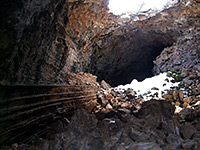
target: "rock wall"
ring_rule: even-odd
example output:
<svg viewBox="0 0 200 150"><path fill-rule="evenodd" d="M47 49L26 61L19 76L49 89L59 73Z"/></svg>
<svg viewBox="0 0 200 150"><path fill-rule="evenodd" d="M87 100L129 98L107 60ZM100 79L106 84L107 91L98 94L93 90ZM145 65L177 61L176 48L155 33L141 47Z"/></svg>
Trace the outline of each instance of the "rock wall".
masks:
<svg viewBox="0 0 200 150"><path fill-rule="evenodd" d="M89 72L98 76L100 80L104 79L113 86L124 83L129 83L134 77L140 80L152 75L153 61L161 52L163 48L171 46L183 32L192 27L183 25L187 22L188 16L194 16L199 13L199 1L181 1L173 7L163 11L161 13L152 15L144 19L141 15L133 16L129 19L123 19L110 13L107 7L109 0L91 0L89 1L85 0L81 1L77 0L60 0L56 1L50 0L41 1L35 0L30 0L24 1L20 0L13 3L9 1L5 2L5 8L1 10L6 12L7 8L11 14L2 12L2 16L4 23L1 23L1 28L4 36L1 40L1 51L3 51L1 58L1 78L5 80L4 82L33 84L50 83L65 83L64 78L71 72ZM6 44L6 36L10 31L12 34ZM136 16L139 20L135 20Z"/></svg>
<svg viewBox="0 0 200 150"><path fill-rule="evenodd" d="M67 102L65 98L72 98L72 102L75 100L74 96L65 95L61 92L67 92L68 88L52 88L48 89L50 83L56 83L60 87L60 83L67 83L73 86L80 83L84 86L91 82L98 85L92 93L95 96L88 103L84 103L80 100L76 106L79 109L83 103L86 108L89 112L97 105L96 88L99 87L95 76L83 73L75 74L71 72L89 72L98 75L99 79L104 79L113 85L129 82L134 77L141 80L150 75L153 67L153 60L159 55L156 60L154 69L155 73L183 67L194 69L199 67L199 0L187 1L181 1L173 7L145 19L139 15L128 19L123 19L109 13L107 8L108 0L28 0L6 1L2 0L1 11L0 31L1 35L0 47L1 51L0 60L0 78L6 80L4 82L27 84L29 88L24 87L21 91L16 85L14 88L17 92L8 91L20 97L13 97L1 100L1 120L0 127L2 138L0 143L9 143L18 140L22 142L18 137L25 137L37 131L30 130L36 124L38 130L41 129L40 125L52 125L55 114L60 112L60 106ZM128 144L130 149L136 149L141 148L141 144L159 149L167 149L171 148L166 142L176 148L180 146L184 147L199 147L199 133L195 131L200 129L195 126L189 128L193 130L189 133L184 133L186 126L177 125L181 130L178 134L174 133L174 129L170 129L171 135L163 135L160 130L167 131L168 121L173 121L173 114L166 116L161 107L161 110L153 112L148 109L144 110L153 117L160 114L160 121L156 129L153 122L146 117L146 113L140 112L133 118L133 122L129 121L130 127L137 120L143 119L139 124L139 127L143 127L143 121L145 121L147 126L147 133L138 128L132 127L133 131L128 130L123 132L128 134L122 137L128 136ZM109 136L97 136L97 144L102 150L102 143L106 143ZM88 89L78 89L79 96L88 97ZM127 120L122 117L112 121L118 121L120 129L127 125L128 124L120 123ZM76 129L76 117L69 127L70 134ZM102 133L108 133L103 127L109 128L110 123L105 119L103 122ZM114 141L110 148L116 149L116 147L123 146ZM158 141L158 145L149 141L149 135ZM120 139L122 130L118 132L112 136ZM143 134L146 139L135 139L135 136ZM178 136L178 145L173 146L173 140ZM73 106L65 105L71 114L70 109L74 110ZM93 117L95 125L88 127L96 128L97 119ZM95 142L90 142L92 148L97 146ZM62 136L58 135L58 142L62 141ZM35 103L26 99L36 99ZM61 114L57 114L62 119L66 119ZM47 87L40 88L41 84L45 84ZM166 110L172 106L166 104ZM182 139L191 139L189 143ZM54 148L55 144L50 144L50 147ZM155 129L155 132L151 132L150 128ZM53 106L52 111L48 106ZM134 20L137 16L140 20ZM163 49L163 48L173 45L169 48ZM157 105L153 109L159 108ZM78 143L81 145L86 142ZM38 96L43 99L37 99ZM51 117L43 116L45 114ZM44 117L47 122L42 119Z"/></svg>
<svg viewBox="0 0 200 150"><path fill-rule="evenodd" d="M46 1L23 1L23 8L15 12L18 22L16 25L17 36L16 41L17 43L10 59L9 76L13 82L26 83L38 83L45 78L46 82L50 81L52 82L56 80L56 76L60 70L64 65L62 62L68 57L65 55L67 51L65 38L66 36L65 27L68 21L68 4L65 0L53 1L48 0Z"/></svg>
<svg viewBox="0 0 200 150"><path fill-rule="evenodd" d="M62 75L66 76L66 73L75 71L79 72L86 69L89 62L92 50L90 45L99 37L101 32L105 32L104 26L108 24L112 23L113 18L108 18L107 1L89 1L67 0L51 1L53 0L40 1L34 0L36 1L18 1L17 4L21 4L19 8L13 8L11 11L13 16L12 20L16 20L12 29L17 33L13 34L14 42L9 52L8 56L2 62L1 68L5 73L1 76L4 76L5 80L9 80L13 83L48 83L63 82ZM4 46L0 46L3 51L7 50ZM5 2L8 8L11 3ZM6 14L2 16L6 18L10 16ZM11 24L7 23L10 27ZM2 28L6 28L4 25Z"/></svg>
<svg viewBox="0 0 200 150"><path fill-rule="evenodd" d="M82 73L74 74L72 73L65 79L68 83L68 85L53 84L33 85L13 85L9 86L1 87L1 94L4 90L4 99L0 101L0 149L4 149L1 146L5 144L10 144L14 142L30 142L35 135L41 136L46 134L48 130L52 130L48 127L57 122L62 121L67 123L73 114L76 109L83 108L87 109L90 113L97 103L97 98L96 94L100 86L96 81L96 76L90 75L92 74Z"/></svg>
<svg viewBox="0 0 200 150"><path fill-rule="evenodd" d="M198 17L191 17L188 19L187 26L190 27L184 30L183 29L183 34L182 36L178 38L177 42L174 43L173 46L164 49L160 55L158 56L154 62L155 66L154 67L154 71L157 75L161 72L171 71L172 70L179 71L179 72L183 70L183 69L187 70L188 69L196 71L200 70L200 42L199 44L200 38L200 32L199 34L200 28L200 15L196 16Z"/></svg>

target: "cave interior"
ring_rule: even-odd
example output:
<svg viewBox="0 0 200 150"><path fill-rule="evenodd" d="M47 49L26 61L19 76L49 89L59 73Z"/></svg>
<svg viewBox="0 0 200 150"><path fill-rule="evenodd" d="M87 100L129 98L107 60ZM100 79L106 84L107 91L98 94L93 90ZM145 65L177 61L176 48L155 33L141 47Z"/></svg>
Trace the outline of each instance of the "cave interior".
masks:
<svg viewBox="0 0 200 150"><path fill-rule="evenodd" d="M63 149L63 143L70 149L78 149L82 146L88 148L95 149L97 144L101 150L103 143L111 149L117 149L119 143L115 141L115 147L109 147L104 140L111 140L117 137L119 141L127 136L129 141L135 149L141 146L150 145L156 149L169 149L168 144L175 149L181 146L186 148L190 144L182 145L188 140L194 142L199 141L200 134L196 135L200 130L195 124L199 125L198 115L196 111L190 110L191 118L182 123L178 117L174 117L175 104L183 108L195 104L199 99L199 74L198 69L200 65L199 37L199 22L200 4L199 0L181 0L172 6L160 11L145 11L134 14L126 13L118 16L108 11L109 0L19 0L15 1L9 0L2 0L0 15L0 119L0 144L10 145L16 143L22 144L26 143L41 147L47 143L56 149ZM141 97L137 97L133 90L123 93L113 91L109 88L130 83L134 79L140 81L163 72L175 69L188 68L196 73L184 73L187 82L185 90L188 95L184 95L183 91L171 91L166 97L172 101L159 101L155 100L144 103L147 107L142 108L142 102ZM99 136L99 132L114 134L114 138ZM159 143L149 143L151 133L155 134L154 140ZM85 145L84 141L90 133L95 134L88 138L91 143ZM143 144L144 139L140 139L140 131L148 142ZM38 141L31 140L39 137L45 138L42 142ZM191 135L183 132L189 127ZM137 122L140 129L131 126ZM65 135L69 143L62 142ZM63 134L59 134L62 128L66 130ZM173 130L180 127L181 133ZM120 131L128 134L123 137ZM177 139L178 144L171 142ZM77 109L84 108L87 112ZM151 121L155 119L159 123ZM131 134L137 129L137 133ZM171 123L168 129L168 122ZM125 127L130 126L131 130ZM155 133L148 129L156 131ZM71 119L75 112L75 116ZM87 135L81 131L88 133Z"/></svg>

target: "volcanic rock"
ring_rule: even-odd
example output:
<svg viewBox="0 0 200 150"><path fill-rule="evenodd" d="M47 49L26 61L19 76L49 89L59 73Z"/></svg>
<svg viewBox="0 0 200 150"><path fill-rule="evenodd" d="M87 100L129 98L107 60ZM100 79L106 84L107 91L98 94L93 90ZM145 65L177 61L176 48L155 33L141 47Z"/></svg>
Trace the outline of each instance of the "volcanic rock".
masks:
<svg viewBox="0 0 200 150"><path fill-rule="evenodd" d="M199 122L200 110L198 106L199 98L200 55L199 46L200 5L199 0L188 0L180 1L175 5L158 13L154 12L148 18L141 15L133 15L128 19L123 19L110 13L108 9L108 0L47 0L9 1L3 0L0 11L0 38L0 83L7 89L4 94L0 89L1 108L0 121L0 144L10 144L13 148L24 149L95 149L99 150L122 149L190 149L199 149ZM152 100L145 103L142 96L138 96L134 90L130 89L124 92L112 91L106 81L113 86L130 82L134 78L141 80L159 73L168 71L174 72L175 80L180 80L182 85L176 89L169 90L167 94L162 97L170 101ZM183 109L182 115L174 115L175 108L172 104L190 108L190 112ZM53 127L59 119L60 125ZM183 70L181 75L175 73ZM97 75L101 85L97 83ZM28 143L21 144L25 139ZM131 113L136 107L137 111ZM135 20L136 16L140 20ZM97 114L91 114L87 111Z"/></svg>
<svg viewBox="0 0 200 150"><path fill-rule="evenodd" d="M106 90L108 90L112 87L110 85L103 80L101 82L101 87Z"/></svg>
<svg viewBox="0 0 200 150"><path fill-rule="evenodd" d="M192 137L197 131L192 125L188 124L184 124L183 126L182 124L180 131L183 137L183 138L188 139L192 138Z"/></svg>
<svg viewBox="0 0 200 150"><path fill-rule="evenodd" d="M189 97L187 97L184 99L184 103L188 103L188 105L191 101Z"/></svg>
<svg viewBox="0 0 200 150"><path fill-rule="evenodd" d="M157 14L154 11L152 16L143 20L134 20L135 14L126 21L121 21L119 16L115 16L108 11L108 1L104 0L82 1L61 0L57 1L49 1L51 0L42 1L35 0L33 1L26 1L6 2L2 7L2 11L8 10L9 13L1 12L1 17L3 21L1 28L3 32L1 46L2 54L1 59L3 64L1 67L2 77L12 83L65 83L64 77L72 72L89 72L98 76L99 80L105 80L112 85L118 85L122 83L128 83L134 78L142 80L150 75L153 67L153 60L159 55L155 62L154 72L157 73L177 68L198 67L198 50L196 49L199 37L198 28L198 22L199 4L197 0L188 2L182 1L178 3L173 7L167 9ZM6 39L9 34L10 40ZM161 54L164 47L169 47L165 49ZM170 47L173 43L173 47Z"/></svg>
<svg viewBox="0 0 200 150"><path fill-rule="evenodd" d="M81 109L77 110L71 119L71 121L66 127L58 129L61 131L50 135L55 137L50 140L46 139L35 139L34 143L30 145L26 145L20 144L18 147L23 150L28 149L45 149L46 147L57 150L61 148L59 147L74 149L86 149L88 148L100 150L104 149L107 150L115 148L126 149L146 149L150 150L173 149L177 149L194 147L198 147L199 138L198 140L199 131L189 122L179 123L179 117L175 117L172 111L173 109L169 102L164 101L160 101L150 100L152 101L146 102L141 106L143 106L139 112L133 115L126 113L117 112L113 111L105 112L100 112L95 115L93 114L89 114L88 111ZM165 113L160 112L161 108ZM146 113L150 114L145 116ZM151 122L153 118L154 122ZM162 117L162 121L160 120ZM137 117L133 116L136 115Z"/></svg>
<svg viewBox="0 0 200 150"><path fill-rule="evenodd" d="M112 110L114 108L109 104L107 104L106 107L107 110Z"/></svg>

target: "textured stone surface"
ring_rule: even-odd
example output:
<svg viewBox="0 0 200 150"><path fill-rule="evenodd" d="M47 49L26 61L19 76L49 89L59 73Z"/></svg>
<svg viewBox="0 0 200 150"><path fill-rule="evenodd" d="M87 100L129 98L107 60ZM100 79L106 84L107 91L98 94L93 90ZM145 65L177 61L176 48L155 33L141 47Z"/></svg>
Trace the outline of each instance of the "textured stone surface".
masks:
<svg viewBox="0 0 200 150"><path fill-rule="evenodd" d="M200 70L200 45L198 41L200 41L200 32L199 34L200 28L200 17L198 14L196 18L190 17L186 23L186 26L190 27L189 28L185 28L187 29L183 30L183 34L182 36L178 38L177 42L174 43L173 46L164 49L160 55L158 56L154 62L155 66L154 67L154 72L157 74L161 73L159 72L164 72L172 70L180 71L183 69ZM191 81L192 80L188 80L188 82Z"/></svg>
<svg viewBox="0 0 200 150"><path fill-rule="evenodd" d="M14 147L19 145L20 149L60 149L61 147L73 149L93 149L96 145L96 149L155 149L187 149L191 147L198 147L200 134L199 125L200 107L192 104L188 104L189 108L184 108L180 113L174 114L175 110L175 102L179 102L179 107L184 107L178 97L180 92L173 90L171 93L175 99L163 100L151 100L145 102L142 98L138 99L137 95L132 88L124 92L104 89L96 82L96 77L90 74L81 72L82 73L71 73L64 79L72 86L66 86L52 87L49 85L39 87L35 85L21 88L13 89L10 92L11 99L7 101L1 102L1 120L0 129L2 137L0 143L6 144L10 144ZM23 139L29 142L27 146L19 143L24 143ZM86 110L75 110L80 108L85 108ZM76 112L72 119L70 118L74 112ZM196 101L193 96L191 101ZM21 97L14 98L20 94ZM93 113L89 115L86 111ZM30 131L33 127L35 129Z"/></svg>
<svg viewBox="0 0 200 150"><path fill-rule="evenodd" d="M96 96L99 85L96 81L96 77L92 75L85 73L74 74L76 73L70 75L65 79L68 83L68 85L58 85L54 84L50 85L17 85L5 87L1 89L6 91L4 99L0 101L0 144L9 144L14 141L16 142L29 141L33 136L38 135L43 135L50 130L48 138L52 138L52 134L59 130L50 129L50 126L54 126L54 123L59 123L60 120L63 125L67 124L74 111L78 108L84 108L90 112L91 112L97 103L97 98Z"/></svg>
<svg viewBox="0 0 200 150"><path fill-rule="evenodd" d="M148 119L138 118L132 115L128 115L123 117L128 121L125 122L120 118L117 117L118 112L113 113L110 116L106 115L101 119L97 119L94 114L89 114L84 109L77 110L73 116L69 125L65 127L60 129L60 131L54 134L50 134L54 137L52 140L44 139L46 138L35 140L34 144L24 145L19 145L20 149L52 149L56 150L61 149L72 149L76 150L80 149L84 149L111 150L109 149L118 150L142 150L183 149L198 148L200 140L196 135L196 139L194 133L198 135L200 131L196 131L191 122L179 123L179 117L173 115L170 110L162 106L166 106L171 105L163 101L154 102L156 101L149 102L149 104L153 104L158 103L157 107L146 107L144 110L142 107L141 112L145 113L148 109L154 112L158 110L164 110L165 114L162 114L162 122L157 122L160 118L160 114L155 112L154 117L154 122L151 121L152 117ZM192 139L187 139L192 137Z"/></svg>
<svg viewBox="0 0 200 150"><path fill-rule="evenodd" d="M0 33L1 65L0 76L4 78L5 82L32 84L66 83L77 86L81 96L89 98L87 89L79 89L79 85L90 86L95 85L99 86L96 82L96 77L83 72L89 72L98 75L99 80L104 79L113 85L129 82L134 78L142 79L150 75L153 67L153 60L158 56L155 62L154 73L175 69L189 68L197 70L196 74L199 75L199 0L182 1L173 7L145 19L134 20L134 16L129 20L123 20L109 13L107 8L108 0L56 0L30 0L24 1L18 0L12 3L4 0L1 9ZM14 143L12 148L20 147L20 149L115 149L182 149L199 148L199 111L183 114L176 118L173 113L175 108L168 102L154 100L141 105L141 99L134 99L134 92L128 96L122 93L114 93L108 90L101 90L99 95L94 94L94 101L86 102L78 101L78 105L74 104L74 89L71 96L65 96L62 92L71 92L66 88L53 88L49 93L48 88L41 89L35 89L29 85L30 90L26 87L18 93L19 88L15 87L16 93L10 93L21 97L14 98L9 101L1 101L1 137L1 142L21 141L26 135L31 134L30 129L37 126L38 132L31 130L38 136L50 126L51 131L43 138L29 139L33 143L27 146ZM197 80L186 73L187 78L184 82L189 88L188 96L195 95L195 99L191 99L191 102L199 102L198 94L199 86L190 88L190 86L195 86ZM78 110L70 122L63 114L66 109L71 113L76 109L83 106L90 112L102 110L97 118L83 110ZM179 98L184 99L178 92L173 92L168 98L176 102ZM54 126L58 130L53 130L52 123L57 116L64 120ZM67 103L65 99L72 96L72 100L63 109L63 103ZM188 108L188 103L179 104ZM71 123L66 128L62 127L67 123ZM30 98L37 101L26 101ZM41 99L34 98L39 95ZM48 107L53 105L52 110ZM169 46L162 52L163 48ZM188 128L188 132L184 132Z"/></svg>
<svg viewBox="0 0 200 150"><path fill-rule="evenodd" d="M163 48L172 45L181 34L187 30L193 34L192 23L185 24L189 15L195 16L199 11L198 2L194 1L186 5L187 1L180 2L173 7L146 19L135 20L133 15L130 20L124 20L109 13L107 7L108 1L104 0L80 1L76 0L72 1L64 0L53 1L49 0L41 1L36 0L30 1L15 1L16 6L9 9L12 13L11 22L7 19L10 15L1 12L1 14L7 23L8 31L12 26L13 32L13 42L9 40L8 48L2 40L1 47L2 51L8 54L2 53L2 77L4 74L4 80L14 83L62 83L66 82L63 78L70 72L89 72L99 76L99 80L105 79L109 83L116 85L129 82L134 78L141 80L148 76L152 75L151 71L155 57L159 55ZM198 60L196 51L190 52L183 50L187 55L186 60L190 59ZM165 65L163 70L160 63L156 63L157 69L153 69L163 71L170 67ZM11 2L5 2L5 8L9 8ZM191 38L197 40L198 32ZM195 50L197 45L191 44L196 41L188 44L193 46ZM6 28L4 35L9 35L7 29ZM6 25L1 25L3 30ZM185 37L186 33L183 36L187 39L192 37ZM174 65L174 59L170 64ZM156 62L160 62L158 58ZM160 71L154 71L157 73Z"/></svg>

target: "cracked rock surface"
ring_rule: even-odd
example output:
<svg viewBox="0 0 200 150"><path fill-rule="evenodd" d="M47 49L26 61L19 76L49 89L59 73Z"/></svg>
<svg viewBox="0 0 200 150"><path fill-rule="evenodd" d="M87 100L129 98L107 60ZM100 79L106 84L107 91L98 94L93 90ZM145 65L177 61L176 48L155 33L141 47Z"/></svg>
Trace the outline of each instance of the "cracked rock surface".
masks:
<svg viewBox="0 0 200 150"><path fill-rule="evenodd" d="M145 19L134 20L139 16L133 15L127 20L120 19L120 17L109 13L108 6L108 0L93 0L89 1L85 0L81 1L75 0L63 0L53 1L49 0L41 1L42 0L24 1L19 0L14 2L3 1L1 16L2 20L0 25L2 34L1 35L0 47L2 52L0 56L1 60L0 68L1 72L0 77L4 82L13 83L36 84L65 83L64 77L73 72L88 72L98 76L99 80L104 80L113 86L130 82L134 78L140 80L153 75L152 70L154 65L153 60L162 52L163 48L173 46L165 50L157 59L155 65L155 73L161 72L172 68L176 68L176 66L185 67L197 64L199 58L197 55L199 46L197 42L199 38L198 34L199 30L196 26L198 26L199 0L189 1L191 0L181 1L172 7L153 15L151 14ZM180 47L175 53L176 46ZM187 50L190 46L192 50ZM184 58L179 58L183 54ZM177 41L177 44L172 44Z"/></svg>
<svg viewBox="0 0 200 150"><path fill-rule="evenodd" d="M18 149L23 149L21 150L30 149L50 149L54 150L63 149L69 149L73 150L84 149L111 150L109 149L117 150L115 149L124 150L126 149L131 150L152 150L183 149L187 150L192 149L198 150L200 147L199 143L200 131L197 125L199 122L198 118L192 121L187 121L183 119L185 118L180 119L179 115L174 115L174 107L169 102L163 101L152 100L144 103L138 113L133 114L117 112L111 116L108 116L103 118L99 118L93 114L89 114L86 110L81 109L76 111L69 124L61 129L59 132L54 135L52 139L42 139L42 138L35 140L33 144L27 145L18 145ZM195 109L194 112L199 116L199 109Z"/></svg>

